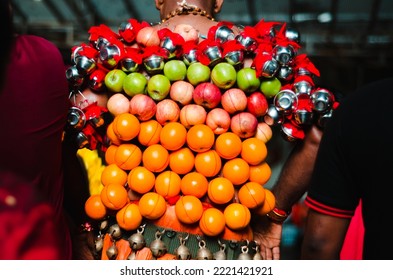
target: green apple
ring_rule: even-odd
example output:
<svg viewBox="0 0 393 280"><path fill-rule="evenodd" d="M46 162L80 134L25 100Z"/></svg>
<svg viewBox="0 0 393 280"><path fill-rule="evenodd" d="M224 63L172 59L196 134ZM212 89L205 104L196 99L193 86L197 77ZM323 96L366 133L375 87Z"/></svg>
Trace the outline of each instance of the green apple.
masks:
<svg viewBox="0 0 393 280"><path fill-rule="evenodd" d="M194 62L187 68L187 72L186 76L188 81L194 86L195 86L203 82L207 82L210 81L210 77L211 71L209 67L199 62Z"/></svg>
<svg viewBox="0 0 393 280"><path fill-rule="evenodd" d="M119 69L113 69L106 74L104 81L105 85L109 91L114 92L122 92L123 90L123 82L127 75L123 70Z"/></svg>
<svg viewBox="0 0 393 280"><path fill-rule="evenodd" d="M147 86L147 90L148 94L153 100L158 101L162 100L167 97L170 91L171 85L170 81L165 75L161 74L154 74L148 81Z"/></svg>
<svg viewBox="0 0 393 280"><path fill-rule="evenodd" d="M248 67L240 69L237 73L237 86L245 92L248 93L254 92L258 90L261 84L260 78L256 76L256 70L249 67Z"/></svg>
<svg viewBox="0 0 393 280"><path fill-rule="evenodd" d="M146 93L147 82L148 82L147 78L141 73L137 72L133 72L133 73L128 74L125 78L123 82L123 89L126 94L131 97L132 97L138 94L142 94Z"/></svg>
<svg viewBox="0 0 393 280"><path fill-rule="evenodd" d="M164 75L172 82L185 79L187 71L187 67L185 63L181 60L173 59L175 60L170 60L165 63L163 71Z"/></svg>
<svg viewBox="0 0 393 280"><path fill-rule="evenodd" d="M279 79L275 77L270 77L272 78L263 78L261 81L260 90L268 99L273 97L280 91L281 87L281 83Z"/></svg>
<svg viewBox="0 0 393 280"><path fill-rule="evenodd" d="M213 83L217 86L222 89L228 89L230 88L235 84L237 76L236 70L233 65L230 64L226 62L219 62L221 63L216 64L211 71L211 79Z"/></svg>

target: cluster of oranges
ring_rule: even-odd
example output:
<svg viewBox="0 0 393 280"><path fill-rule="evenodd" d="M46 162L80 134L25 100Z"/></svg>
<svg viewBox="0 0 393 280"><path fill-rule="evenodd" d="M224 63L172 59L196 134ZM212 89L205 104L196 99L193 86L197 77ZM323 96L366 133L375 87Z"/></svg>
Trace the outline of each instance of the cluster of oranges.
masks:
<svg viewBox="0 0 393 280"><path fill-rule="evenodd" d="M113 122L108 126L107 135L111 142L105 154L106 165L101 176L103 188L100 194L94 194L86 201L85 208L87 215L91 218L97 220L103 219L109 215L115 215L118 225L125 230L136 230L141 224L143 219L156 220L164 215L168 205L174 205L176 216L180 223L189 225L199 223L200 231L209 236L219 235L227 227L232 230L240 230L248 227L252 212L263 215L274 209L275 199L272 193L263 186L271 177L271 170L266 161L267 151L265 142L255 137L242 138L230 131L217 135L205 124L197 124L189 128L178 122L168 122L162 125L154 119L141 121L131 113L123 113L115 116Z"/></svg>

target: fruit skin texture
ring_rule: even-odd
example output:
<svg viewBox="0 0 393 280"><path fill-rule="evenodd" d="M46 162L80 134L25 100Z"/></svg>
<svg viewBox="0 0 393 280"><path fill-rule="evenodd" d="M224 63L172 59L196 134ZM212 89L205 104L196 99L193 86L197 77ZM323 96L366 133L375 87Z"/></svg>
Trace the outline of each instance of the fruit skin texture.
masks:
<svg viewBox="0 0 393 280"><path fill-rule="evenodd" d="M195 104L188 104L183 106L180 110L180 122L187 128L189 128L194 125L199 124L204 124L206 120L207 114L206 110L203 106Z"/></svg>
<svg viewBox="0 0 393 280"><path fill-rule="evenodd" d="M255 182L248 182L242 186L239 190L238 195L240 203L244 205L250 209L256 208L260 206L264 203L265 199L265 190L263 186Z"/></svg>
<svg viewBox="0 0 393 280"><path fill-rule="evenodd" d="M260 91L265 95L267 99L273 98L280 90L281 88L281 83L279 79L275 77L271 77L273 78L266 78L262 79L260 87Z"/></svg>
<svg viewBox="0 0 393 280"><path fill-rule="evenodd" d="M104 81L105 85L109 91L118 93L123 91L123 87L124 79L126 78L127 74L123 71L120 69L113 69L106 74Z"/></svg>
<svg viewBox="0 0 393 280"><path fill-rule="evenodd" d="M210 79L211 71L209 67L199 62L193 62L187 69L186 77L189 82L194 86L195 86L203 82L208 82Z"/></svg>
<svg viewBox="0 0 393 280"><path fill-rule="evenodd" d="M226 159L232 159L240 155L242 147L242 141L240 137L236 134L232 132L225 132L217 137L216 140L215 145L215 149L221 158Z"/></svg>
<svg viewBox="0 0 393 280"><path fill-rule="evenodd" d="M142 74L138 72L134 72L129 74L124 78L123 83L123 89L126 94L131 97L132 97L138 94L145 94L147 83L148 81L146 77Z"/></svg>
<svg viewBox="0 0 393 280"><path fill-rule="evenodd" d="M214 144L215 140L215 136L213 132L210 127L205 124L198 124L193 126L188 130L187 135L186 141L189 148L195 152L205 152L211 149Z"/></svg>
<svg viewBox="0 0 393 280"><path fill-rule="evenodd" d="M185 64L182 60L178 60L174 59L175 60L170 60L165 63L163 71L164 75L172 82L182 80L184 80L186 76L187 70L187 68Z"/></svg>
<svg viewBox="0 0 393 280"><path fill-rule="evenodd" d="M216 64L211 71L211 79L213 83L217 86L222 89L228 89L232 87L236 82L237 73L236 70L233 65L230 64L226 62L219 62L221 63Z"/></svg>
<svg viewBox="0 0 393 280"><path fill-rule="evenodd" d="M260 206L254 209L253 208L253 212L259 215L263 216L270 212L270 211L274 209L275 205L275 197L273 193L268 189L265 189L265 198L264 203Z"/></svg>
<svg viewBox="0 0 393 280"><path fill-rule="evenodd" d="M116 213L116 220L120 228L127 230L133 230L137 229L140 225L142 221L142 216L137 205L132 203L128 203Z"/></svg>
<svg viewBox="0 0 393 280"><path fill-rule="evenodd" d="M219 210L216 208L207 208L203 213L201 218L199 222L199 226L203 233L208 236L216 236L223 232L225 228L225 217L223 213Z"/></svg>
<svg viewBox="0 0 393 280"><path fill-rule="evenodd" d="M242 138L248 138L255 135L258 124L258 121L256 117L252 114L248 112L240 112L232 117L231 120L231 125L230 127L231 131L235 133Z"/></svg>
<svg viewBox="0 0 393 280"><path fill-rule="evenodd" d="M228 131L231 123L231 118L229 113L223 109L218 107L212 109L207 113L205 123L213 130L214 134L219 135Z"/></svg>
<svg viewBox="0 0 393 280"><path fill-rule="evenodd" d="M100 194L101 200L105 206L109 209L114 210L118 210L122 208L128 201L128 199L127 190L122 185L118 184L109 184L103 188Z"/></svg>
<svg viewBox="0 0 393 280"><path fill-rule="evenodd" d="M102 202L100 196L100 194L96 194L91 196L86 200L85 205L85 211L86 215L92 219L97 220L103 219L107 214L107 209L103 203Z"/></svg>
<svg viewBox="0 0 393 280"><path fill-rule="evenodd" d="M177 122L180 116L180 108L178 104L174 101L170 99L165 99L160 101L157 104L156 111L156 115L155 117L158 122L162 125L164 125L168 122Z"/></svg>
<svg viewBox="0 0 393 280"><path fill-rule="evenodd" d="M158 101L162 100L167 97L170 91L171 84L170 81L165 75L161 74L155 74L148 80L147 87L147 91L149 95L153 100Z"/></svg>
<svg viewBox="0 0 393 280"><path fill-rule="evenodd" d="M234 198L235 190L235 189L231 181L223 177L218 177L213 179L209 182L208 189L208 196L210 200L214 203L219 204L225 204L232 200Z"/></svg>
<svg viewBox="0 0 393 280"><path fill-rule="evenodd" d="M225 91L221 98L221 104L224 109L230 114L234 114L245 110L247 106L247 97L244 91L238 88L232 88Z"/></svg>
<svg viewBox="0 0 393 280"><path fill-rule="evenodd" d="M202 106L207 109L212 109L217 107L221 102L222 94L221 95L221 90L215 84L208 82L204 82L199 84L195 87L193 94L193 99L194 103Z"/></svg>
<svg viewBox="0 0 393 280"><path fill-rule="evenodd" d="M256 76L256 70L248 67L240 69L237 73L237 87L241 89L247 93L250 93L255 91L259 89L261 83L260 79Z"/></svg>
<svg viewBox="0 0 393 280"><path fill-rule="evenodd" d="M193 85L187 81L180 80L173 83L172 83L169 95L171 99L177 102L182 105L186 105L191 103L194 89Z"/></svg>
<svg viewBox="0 0 393 280"><path fill-rule="evenodd" d="M139 210L142 216L148 219L154 220L159 218L163 215L165 214L167 206L166 207L166 202L162 195L159 194L154 192L147 192L149 193L146 193L140 198L139 203Z"/></svg>
<svg viewBox="0 0 393 280"><path fill-rule="evenodd" d="M197 197L190 195L187 195L183 196L176 202L175 207L175 212L178 219L182 222L187 224L191 224L195 223L199 221L203 213L203 207L202 203Z"/></svg>
<svg viewBox="0 0 393 280"><path fill-rule="evenodd" d="M238 203L231 203L225 208L224 213L225 220L226 226L233 230L239 230L243 229L249 225L251 219L251 215L250 211L247 207L242 204Z"/></svg>
<svg viewBox="0 0 393 280"><path fill-rule="evenodd" d="M257 117L259 117L263 116L267 113L269 105L265 95L260 92L252 92L247 98L247 111L253 114Z"/></svg>
<svg viewBox="0 0 393 280"><path fill-rule="evenodd" d="M156 113L157 106L155 101L149 96L144 94L138 94L134 96L133 96L129 102L129 112L135 116L141 121L143 121L150 120Z"/></svg>

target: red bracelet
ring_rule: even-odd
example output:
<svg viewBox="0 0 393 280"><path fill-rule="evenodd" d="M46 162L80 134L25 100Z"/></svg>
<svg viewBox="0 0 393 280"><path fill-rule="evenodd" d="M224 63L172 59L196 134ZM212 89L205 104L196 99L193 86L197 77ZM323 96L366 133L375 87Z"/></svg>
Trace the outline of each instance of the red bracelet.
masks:
<svg viewBox="0 0 393 280"><path fill-rule="evenodd" d="M291 213L284 210L280 209L279 209L275 207L275 208L270 211L270 212L266 214L268 218L274 222L278 223L282 223L287 219L290 214Z"/></svg>

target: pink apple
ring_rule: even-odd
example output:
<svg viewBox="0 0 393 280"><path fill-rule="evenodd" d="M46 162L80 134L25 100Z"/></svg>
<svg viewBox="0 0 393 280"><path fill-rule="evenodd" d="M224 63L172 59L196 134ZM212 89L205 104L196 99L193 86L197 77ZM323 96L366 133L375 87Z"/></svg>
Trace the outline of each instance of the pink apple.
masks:
<svg viewBox="0 0 393 280"><path fill-rule="evenodd" d="M240 112L232 117L231 120L231 126L230 124L231 131L238 135L239 137L244 138L248 138L255 135L258 123L256 116L248 112Z"/></svg>
<svg viewBox="0 0 393 280"><path fill-rule="evenodd" d="M257 117L259 117L263 116L267 113L269 105L267 99L263 93L259 92L254 92L248 96L247 99L247 111L253 114Z"/></svg>
<svg viewBox="0 0 393 280"><path fill-rule="evenodd" d="M190 104L193 99L193 96L194 86L190 83L186 81L177 81L172 84L169 95L171 99L177 102L182 105L185 105Z"/></svg>
<svg viewBox="0 0 393 280"><path fill-rule="evenodd" d="M205 123L211 128L216 135L223 134L221 133L227 132L230 127L231 123L231 118L229 113L225 110L221 108L214 108L207 113L207 114Z"/></svg>
<svg viewBox="0 0 393 280"><path fill-rule="evenodd" d="M189 128L194 125L199 124L204 124L206 119L207 114L206 110L203 106L195 104L187 104L182 107L180 111L180 122L187 128Z"/></svg>
<svg viewBox="0 0 393 280"><path fill-rule="evenodd" d="M145 121L151 119L156 113L157 106L154 100L149 96L145 94L137 94L130 99L129 104L129 112L134 115L141 121Z"/></svg>
<svg viewBox="0 0 393 280"><path fill-rule="evenodd" d="M183 37L185 41L191 41L198 42L199 38L199 31L192 26L187 24L179 24L174 28L174 32L179 34Z"/></svg>
<svg viewBox="0 0 393 280"><path fill-rule="evenodd" d="M230 114L234 114L245 110L247 106L247 97L244 91L238 88L232 88L225 91L221 98L221 104L224 109Z"/></svg>
<svg viewBox="0 0 393 280"><path fill-rule="evenodd" d="M155 46L159 46L160 42L160 39L158 35L157 31L154 27L150 26L146 26L140 30L139 31L136 36L136 42L137 42L139 46L144 47Z"/></svg>
<svg viewBox="0 0 393 280"><path fill-rule="evenodd" d="M156 114L156 120L162 125L166 124L168 122L174 121L178 121L180 114L180 108L178 104L174 101L170 99L163 99L157 103Z"/></svg>
<svg viewBox="0 0 393 280"><path fill-rule="evenodd" d="M122 113L128 113L129 111L129 99L122 93L116 93L109 97L109 98L106 105L109 112L114 116L118 115Z"/></svg>
<svg viewBox="0 0 393 280"><path fill-rule="evenodd" d="M266 143L272 138L273 133L271 128L267 123L263 122L259 122L257 126L257 128L256 132L254 136L259 139Z"/></svg>
<svg viewBox="0 0 393 280"><path fill-rule="evenodd" d="M193 95L193 101L197 104L202 106L207 109L211 109L216 107L220 104L221 100L221 92L219 87L212 83L208 82L204 82L202 83L197 85L194 90Z"/></svg>

